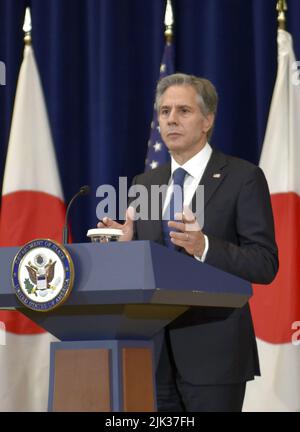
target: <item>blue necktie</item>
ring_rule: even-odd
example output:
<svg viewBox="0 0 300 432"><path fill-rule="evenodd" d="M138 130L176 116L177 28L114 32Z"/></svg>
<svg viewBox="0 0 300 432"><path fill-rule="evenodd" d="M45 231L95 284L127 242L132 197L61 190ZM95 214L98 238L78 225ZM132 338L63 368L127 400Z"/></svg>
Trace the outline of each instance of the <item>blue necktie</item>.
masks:
<svg viewBox="0 0 300 432"><path fill-rule="evenodd" d="M170 202L165 212L166 214L170 208L170 219L166 220L162 220L162 228L164 241L168 248L173 248L176 246L171 242L169 234L172 229L168 227L168 220L175 220L175 213L182 213L183 209L183 186L185 177L187 173L183 168L177 168L173 174L173 186L177 185L181 187L182 196L181 200L177 199L178 197L178 191L175 195L173 190L171 197Z"/></svg>

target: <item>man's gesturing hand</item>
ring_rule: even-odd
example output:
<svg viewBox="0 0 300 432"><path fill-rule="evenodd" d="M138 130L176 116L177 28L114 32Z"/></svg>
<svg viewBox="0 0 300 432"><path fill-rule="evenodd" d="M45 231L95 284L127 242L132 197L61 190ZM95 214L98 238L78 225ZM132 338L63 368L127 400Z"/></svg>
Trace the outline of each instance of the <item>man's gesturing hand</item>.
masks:
<svg viewBox="0 0 300 432"><path fill-rule="evenodd" d="M133 207L129 207L126 212L126 220L124 224L123 225L118 223L112 219L107 217L103 218L103 221L99 222L97 225L98 228L108 228L121 229L124 235L120 236L119 241L128 241L132 240L133 236L133 227L134 215L134 211Z"/></svg>
<svg viewBox="0 0 300 432"><path fill-rule="evenodd" d="M194 215L189 208L185 207L184 213L177 213L175 216L177 220L181 220L181 222L173 221L169 221L168 224L169 227L174 229L177 231L170 231L170 235L172 243L177 246L182 247L191 255L201 257L204 251L205 247L205 241L204 236L196 219Z"/></svg>

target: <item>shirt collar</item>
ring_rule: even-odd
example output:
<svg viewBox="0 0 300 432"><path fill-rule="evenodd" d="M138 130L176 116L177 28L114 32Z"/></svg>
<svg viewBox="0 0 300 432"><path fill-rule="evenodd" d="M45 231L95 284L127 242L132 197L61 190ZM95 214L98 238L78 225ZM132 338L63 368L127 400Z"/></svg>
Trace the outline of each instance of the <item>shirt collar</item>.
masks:
<svg viewBox="0 0 300 432"><path fill-rule="evenodd" d="M179 165L171 155L171 173L173 176L173 173L176 169L180 167L186 170L188 174L194 178L200 177L199 176L199 172L203 171L205 168L211 155L212 151L212 149L208 142L207 142L203 148L194 156L190 159L184 164L183 165Z"/></svg>

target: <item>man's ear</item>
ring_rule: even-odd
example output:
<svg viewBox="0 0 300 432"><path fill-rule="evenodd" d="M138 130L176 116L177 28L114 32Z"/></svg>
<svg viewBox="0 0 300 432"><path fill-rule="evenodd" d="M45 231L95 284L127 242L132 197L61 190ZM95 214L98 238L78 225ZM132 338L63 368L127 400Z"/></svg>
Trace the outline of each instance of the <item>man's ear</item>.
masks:
<svg viewBox="0 0 300 432"><path fill-rule="evenodd" d="M212 113L208 114L205 118L204 125L204 129L206 133L211 129L214 123L215 115Z"/></svg>

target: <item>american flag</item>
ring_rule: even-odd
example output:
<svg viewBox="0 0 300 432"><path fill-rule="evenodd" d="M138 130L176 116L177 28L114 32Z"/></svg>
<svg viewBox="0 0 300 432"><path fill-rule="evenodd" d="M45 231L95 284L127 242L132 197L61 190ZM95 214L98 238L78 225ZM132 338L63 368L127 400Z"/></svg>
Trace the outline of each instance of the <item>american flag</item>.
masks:
<svg viewBox="0 0 300 432"><path fill-rule="evenodd" d="M145 163L145 171L153 169L167 162L170 158L169 153L167 148L163 142L160 133L157 112L154 105L153 119L151 124L151 128L150 137L148 143L148 148L147 157ZM170 42L166 42L166 43L160 68L160 72L159 79L174 73L174 59L173 44Z"/></svg>

